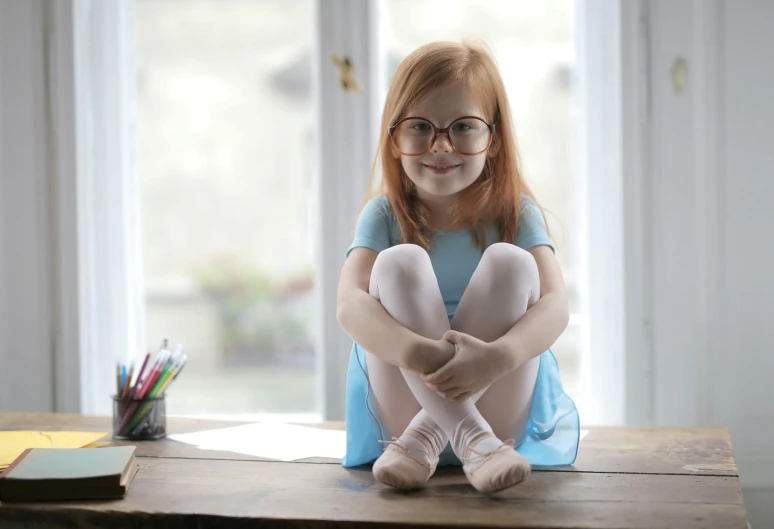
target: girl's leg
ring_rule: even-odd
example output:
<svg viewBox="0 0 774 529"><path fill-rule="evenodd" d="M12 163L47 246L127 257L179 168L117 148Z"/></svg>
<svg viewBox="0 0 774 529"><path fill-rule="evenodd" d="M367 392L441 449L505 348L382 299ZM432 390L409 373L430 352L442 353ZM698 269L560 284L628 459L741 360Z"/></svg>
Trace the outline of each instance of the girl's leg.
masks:
<svg viewBox="0 0 774 529"><path fill-rule="evenodd" d="M540 297L540 283L538 270L534 259L529 252L508 243L497 243L487 249L460 302L451 324L452 329L471 335L485 342L492 342L508 332ZM477 407L492 428L496 436L502 439L513 438L518 442L522 437L524 425L528 417L540 360L535 356L518 369L498 379L486 390L477 402Z"/></svg>
<svg viewBox="0 0 774 529"><path fill-rule="evenodd" d="M414 488L424 484L434 471L438 456L447 443L446 435L421 407L408 385L400 369L367 352L366 362L376 410L389 438L399 438L398 444L389 447L374 465L374 474L380 481L399 488ZM438 340L451 328L443 301L428 255L419 246L402 244L392 247L380 253L372 270L369 292L382 303L389 314L400 323L420 335Z"/></svg>
<svg viewBox="0 0 774 529"><path fill-rule="evenodd" d="M526 475L523 463L514 451L500 451L503 443L493 435L492 430L477 409L474 400L458 403L448 402L427 387L416 372L401 369L409 388L423 409L411 422L410 428L436 441L433 455L436 459L446 440L440 438L429 416L451 440L455 452L462 460L473 459L465 468L473 484L480 490L495 490L509 486L521 480ZM400 245L380 254L372 272L371 292L378 297L389 313L402 324L430 338L439 339L448 327L448 321L429 258L424 250L415 245ZM385 407L405 405L405 397L395 403L395 390L396 374L384 374L385 363L374 362L368 357L370 374L373 367L372 386L384 418L390 413ZM381 473L385 466L378 461L374 468L375 474ZM475 475L470 473L480 465L483 469ZM484 461L496 462L483 470ZM403 435L400 441L412 441ZM472 456L483 451L480 457ZM435 467L428 467L431 474Z"/></svg>
<svg viewBox="0 0 774 529"><path fill-rule="evenodd" d="M539 298L539 276L536 264L531 254L513 245L500 243L491 246L486 250L462 297L451 326L455 330L469 334L487 342L493 341L505 334ZM486 421L492 428L494 436L487 436L475 444L475 451L488 456L474 457L467 467L474 475L468 477L483 488L498 489L510 481L523 479L529 472L529 462L514 452L499 452L496 457L487 457L503 444L498 440L508 438L521 439L524 425L528 416L540 358L533 358L517 370L499 379L489 388L473 396L469 402L474 402ZM508 457L509 463L502 465L502 456ZM486 466L475 464L484 460L489 461ZM511 469L508 475L501 475L505 468ZM514 454L519 459L514 469ZM470 454L463 455L457 452L460 457L470 457ZM431 429L429 423L422 429ZM417 421L424 417L419 415Z"/></svg>

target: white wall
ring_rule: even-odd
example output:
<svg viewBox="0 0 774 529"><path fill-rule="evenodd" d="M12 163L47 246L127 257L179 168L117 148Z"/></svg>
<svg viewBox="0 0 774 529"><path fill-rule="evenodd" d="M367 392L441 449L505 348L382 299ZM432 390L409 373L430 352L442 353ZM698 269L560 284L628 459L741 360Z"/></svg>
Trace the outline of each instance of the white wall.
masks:
<svg viewBox="0 0 774 529"><path fill-rule="evenodd" d="M750 490L747 496L753 528L774 527L774 401L771 391L774 366L774 326L769 320L774 292L774 245L771 238L774 225L774 93L774 2L761 0L727 1L724 5L724 43L720 60L724 69L720 117L725 156L721 160L722 231L718 234L720 282L717 286L720 311L718 345L712 357L711 386L713 422L730 426L738 457L743 487Z"/></svg>
<svg viewBox="0 0 774 529"><path fill-rule="evenodd" d="M724 332L712 360L712 408L714 421L731 425L737 447L744 455L743 463L748 485L774 485L774 401L771 390L774 370L774 326L769 320L774 293L774 246L772 239L774 220L774 62L771 55L774 50L774 2L762 1L725 2L725 40L721 60L725 71L720 122L725 155L721 161L722 231L718 234L720 279L718 300L721 312L719 323Z"/></svg>
<svg viewBox="0 0 774 529"><path fill-rule="evenodd" d="M51 219L48 181L47 101L45 73L44 3L40 0L0 0L0 410L49 411L53 408L54 383L52 375L53 334L51 328L51 238Z"/></svg>
<svg viewBox="0 0 774 529"><path fill-rule="evenodd" d="M774 245L770 242L774 220L774 76L774 2L763 0L695 0L691 2L654 1L649 4L651 36L650 179L650 246L652 250L652 286L654 423L659 424L712 424L729 426L753 528L774 526L774 402L770 389L774 372L774 326L768 321L770 300L774 298ZM687 59L686 87L683 93L675 91L671 72L678 56Z"/></svg>

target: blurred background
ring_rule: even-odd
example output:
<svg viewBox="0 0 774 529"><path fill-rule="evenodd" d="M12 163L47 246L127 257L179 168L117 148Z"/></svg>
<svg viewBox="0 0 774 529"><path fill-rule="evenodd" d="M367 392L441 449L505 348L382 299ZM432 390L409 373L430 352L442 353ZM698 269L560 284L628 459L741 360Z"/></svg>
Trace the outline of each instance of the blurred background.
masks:
<svg viewBox="0 0 774 529"><path fill-rule="evenodd" d="M316 123L312 77L314 5L312 1L250 0L137 0L136 26L139 146L138 155L142 194L143 244L148 338L180 337L191 357L186 376L180 379L169 411L188 414L267 413L317 415L315 347L313 333L315 275L312 210ZM569 395L579 397L578 372L582 321L575 248L581 236L574 229L577 172L571 162L574 131L572 78L575 73L574 1L481 1L390 0L384 3L381 20L388 83L400 60L425 42L485 36L499 63L510 100L527 178L541 204L550 212L549 220L571 298L573 322L554 348ZM368 173L353 176L367 182Z"/></svg>

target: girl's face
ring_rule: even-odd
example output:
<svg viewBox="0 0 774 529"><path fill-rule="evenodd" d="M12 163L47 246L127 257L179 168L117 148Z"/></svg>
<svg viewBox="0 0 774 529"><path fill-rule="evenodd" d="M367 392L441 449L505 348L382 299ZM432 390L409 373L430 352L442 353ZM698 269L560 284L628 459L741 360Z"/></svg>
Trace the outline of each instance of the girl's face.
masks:
<svg viewBox="0 0 774 529"><path fill-rule="evenodd" d="M493 155L494 150L491 146L489 151L473 156L459 154L452 147L446 134L439 134L428 152L417 156L406 156L394 151L395 156L400 156L403 167L408 177L416 186L420 198L438 198L453 197L476 181L483 171L487 155ZM436 90L409 109L405 116L425 118L438 128L446 128L456 119L463 116L474 116L486 119L466 85L462 81Z"/></svg>

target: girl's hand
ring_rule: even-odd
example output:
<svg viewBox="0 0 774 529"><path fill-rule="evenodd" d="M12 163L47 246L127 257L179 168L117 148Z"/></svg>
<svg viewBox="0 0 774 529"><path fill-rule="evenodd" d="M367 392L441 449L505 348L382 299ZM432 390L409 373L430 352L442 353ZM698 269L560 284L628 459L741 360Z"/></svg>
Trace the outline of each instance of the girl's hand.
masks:
<svg viewBox="0 0 774 529"><path fill-rule="evenodd" d="M455 356L455 345L444 339L434 340L435 339L420 338L409 351L404 367L422 374L428 374L436 371L449 362Z"/></svg>
<svg viewBox="0 0 774 529"><path fill-rule="evenodd" d="M444 398L453 402L462 402L478 392L490 386L494 381L505 373L504 364L493 346L470 335L456 331L447 331L442 338L455 346L455 354L447 363L433 373L420 375L429 388L435 391Z"/></svg>

